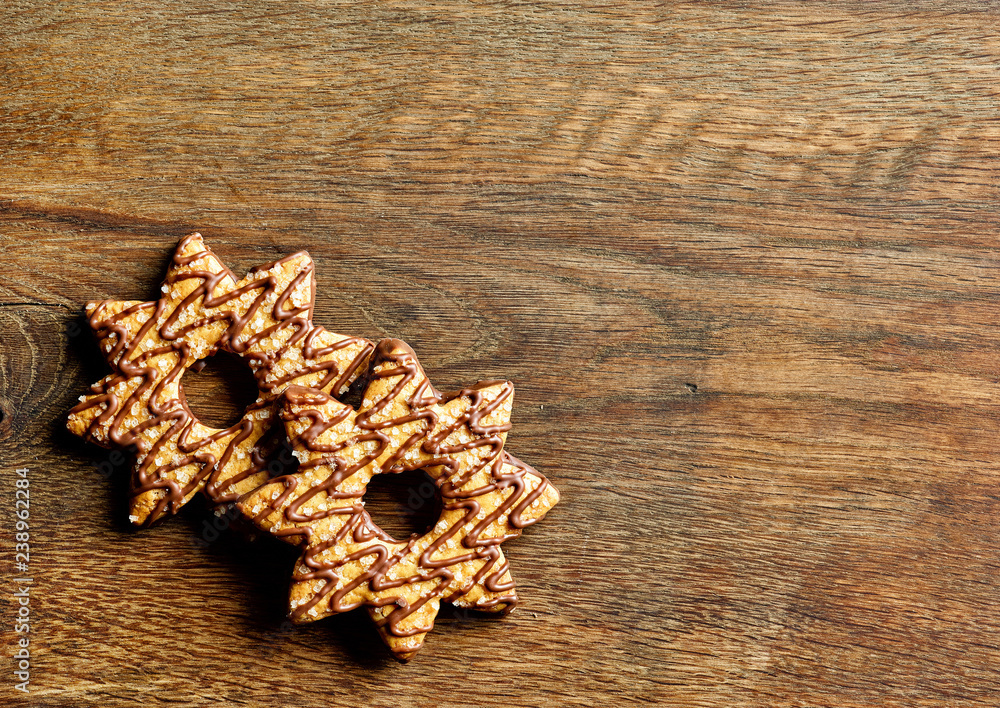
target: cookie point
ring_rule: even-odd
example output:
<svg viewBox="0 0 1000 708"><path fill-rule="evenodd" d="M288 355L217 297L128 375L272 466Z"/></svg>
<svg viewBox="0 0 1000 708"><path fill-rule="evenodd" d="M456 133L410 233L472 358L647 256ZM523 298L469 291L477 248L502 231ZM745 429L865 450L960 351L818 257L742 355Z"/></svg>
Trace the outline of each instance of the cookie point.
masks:
<svg viewBox="0 0 1000 708"><path fill-rule="evenodd" d="M207 250L202 236L199 232L194 232L181 239L175 249L174 255L174 259L189 255Z"/></svg>
<svg viewBox="0 0 1000 708"><path fill-rule="evenodd" d="M299 272L314 269L314 264L310 254L306 251L299 251L276 261L271 266L280 265L294 272Z"/></svg>
<svg viewBox="0 0 1000 708"><path fill-rule="evenodd" d="M471 387L471 390L482 390L497 387L505 387L513 391L514 387L513 381L505 380L481 380Z"/></svg>
<svg viewBox="0 0 1000 708"><path fill-rule="evenodd" d="M279 260L278 262L299 265L312 265L313 261L308 251L303 250L291 254Z"/></svg>
<svg viewBox="0 0 1000 708"><path fill-rule="evenodd" d="M314 269L314 263L309 253L303 250L289 255L269 263L253 267L247 274L250 275L267 271L279 266L284 270L291 272L300 272Z"/></svg>
<svg viewBox="0 0 1000 708"><path fill-rule="evenodd" d="M401 340L390 338L379 340L372 358L376 360L389 359L398 359L408 356L415 357L415 353L411 347Z"/></svg>
<svg viewBox="0 0 1000 708"><path fill-rule="evenodd" d="M158 518L151 513L151 510L139 504L133 503L129 511L128 519L133 529L138 530L148 528Z"/></svg>

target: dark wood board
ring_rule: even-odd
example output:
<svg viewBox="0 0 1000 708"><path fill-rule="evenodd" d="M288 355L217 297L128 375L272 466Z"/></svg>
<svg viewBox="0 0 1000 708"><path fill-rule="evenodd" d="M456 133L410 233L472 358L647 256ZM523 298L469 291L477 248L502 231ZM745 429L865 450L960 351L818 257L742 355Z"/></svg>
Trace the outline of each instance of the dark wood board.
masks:
<svg viewBox="0 0 1000 708"><path fill-rule="evenodd" d="M37 706L995 706L1000 703L1000 368L997 364L1000 206L1000 4L982 2L449 2L6 3L0 12L0 535L3 545L1 703ZM291 630L282 624L294 549L227 531L199 546L210 512L196 502L156 529L132 532L125 514L126 468L64 431L66 411L105 370L81 315L86 300L153 298L177 240L196 229L236 273L306 248L318 264L317 321L335 331L409 341L439 389L506 377L518 388L508 447L549 476L564 498L543 522L505 546L523 604L504 620L445 613L418 657L405 667L392 662L365 616L355 613ZM27 468L31 495L30 694L14 689L15 495L18 468ZM229 417L242 373L219 368L191 384L197 412L212 420Z"/></svg>

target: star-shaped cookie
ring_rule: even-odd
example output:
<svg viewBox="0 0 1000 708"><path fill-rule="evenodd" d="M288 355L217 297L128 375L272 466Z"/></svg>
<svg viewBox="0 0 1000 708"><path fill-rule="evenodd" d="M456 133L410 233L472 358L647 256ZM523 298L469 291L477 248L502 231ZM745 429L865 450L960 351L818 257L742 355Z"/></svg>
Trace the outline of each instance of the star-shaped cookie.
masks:
<svg viewBox="0 0 1000 708"><path fill-rule="evenodd" d="M272 400L294 383L341 395L363 369L373 345L365 339L331 333L311 322L315 293L313 260L304 251L254 269L240 282L204 244L199 234L192 234L179 243L157 301L108 301L87 303L86 312L113 373L92 386L92 392L70 411L68 427L73 432L103 446L134 449L136 458L131 484L130 519L137 525L147 525L178 510L201 489L215 503L230 502L268 479L257 443L271 426ZM201 424L186 405L181 379L185 371L222 348L243 356L255 374L259 396L235 425L221 431Z"/></svg>
<svg viewBox="0 0 1000 708"><path fill-rule="evenodd" d="M510 382L485 382L449 395L439 394L431 385L412 350L400 340L382 340L372 357L363 402L357 410L315 389L290 386L276 404L299 463L298 471L271 480L239 499L236 507L259 527L305 549L294 571L289 613L295 621L306 622L365 605L395 657L405 662L417 652L432 627L442 599L465 608L501 613L511 609L518 598L500 545L543 517L558 500L558 492L541 474L503 450L514 396ZM365 486L375 474L400 472L423 468L436 483L442 502L441 517L427 533L404 540L393 539L374 523L364 507Z"/></svg>

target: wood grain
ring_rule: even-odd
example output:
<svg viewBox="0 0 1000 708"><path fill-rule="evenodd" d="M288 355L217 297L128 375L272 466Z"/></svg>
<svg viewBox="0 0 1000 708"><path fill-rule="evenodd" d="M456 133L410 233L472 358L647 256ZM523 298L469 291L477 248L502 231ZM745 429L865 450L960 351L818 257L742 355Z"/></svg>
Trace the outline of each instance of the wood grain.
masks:
<svg viewBox="0 0 1000 708"><path fill-rule="evenodd" d="M0 411L0 522L5 558L13 548L14 468L29 467L33 505L32 694L13 692L11 583L2 590L3 700L23 705L726 706L996 706L1000 700L1000 389L997 256L1000 211L1000 4L979 2L624 2L40 3L16 0L0 9ZM507 550L524 605L506 619L445 615L416 661L402 668L388 659L366 618L349 615L302 628L282 627L286 582L295 551L228 530L202 548L208 511L195 504L159 528L134 534L124 524L124 467L64 432L65 411L104 370L80 315L87 299L153 297L176 240L196 229L237 273L304 247L317 259L318 322L336 331L408 340L440 389L503 376L517 385L511 448L551 477L564 502ZM199 412L225 418L228 374L206 375Z"/></svg>

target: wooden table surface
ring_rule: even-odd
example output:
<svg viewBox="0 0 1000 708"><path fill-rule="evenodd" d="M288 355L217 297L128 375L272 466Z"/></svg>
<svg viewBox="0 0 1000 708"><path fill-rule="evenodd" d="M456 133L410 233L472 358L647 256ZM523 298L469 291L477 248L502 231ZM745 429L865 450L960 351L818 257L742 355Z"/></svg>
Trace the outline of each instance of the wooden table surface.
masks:
<svg viewBox="0 0 1000 708"><path fill-rule="evenodd" d="M12 2L0 9L0 538L3 544L1 703L38 706L995 706L1000 704L1000 328L998 324L1000 201L1000 4L983 2L258 2ZM335 331L409 341L439 389L508 377L518 388L508 447L550 477L564 498L543 522L505 546L523 604L504 620L445 612L421 653L406 667L392 661L363 612L290 629L282 624L295 549L228 530L202 544L210 511L194 502L159 527L131 532L124 505L128 466L65 432L65 412L105 370L81 314L86 300L155 298L174 245L195 229L236 273L304 248L318 264L317 322ZM30 481L30 694L15 691L15 491L19 467ZM195 412L216 423L238 414L246 371L215 363L188 383ZM374 515L391 527L405 490L383 490Z"/></svg>

